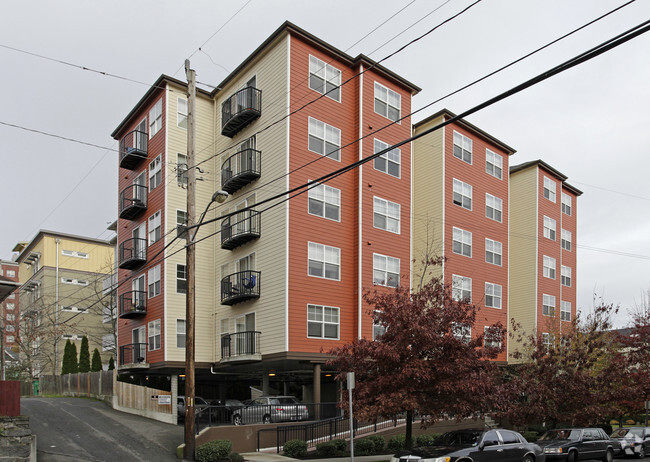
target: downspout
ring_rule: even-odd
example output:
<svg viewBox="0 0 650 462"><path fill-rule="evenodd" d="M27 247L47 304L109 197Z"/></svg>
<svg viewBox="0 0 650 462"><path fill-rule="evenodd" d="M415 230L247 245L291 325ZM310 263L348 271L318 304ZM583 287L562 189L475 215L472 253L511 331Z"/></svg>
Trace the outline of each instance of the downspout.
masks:
<svg viewBox="0 0 650 462"><path fill-rule="evenodd" d="M56 269L55 276L56 280L55 289L55 310L54 343L55 351L54 364L54 368L53 375L57 375L58 367L58 324L59 302L59 253L60 240L56 238Z"/></svg>

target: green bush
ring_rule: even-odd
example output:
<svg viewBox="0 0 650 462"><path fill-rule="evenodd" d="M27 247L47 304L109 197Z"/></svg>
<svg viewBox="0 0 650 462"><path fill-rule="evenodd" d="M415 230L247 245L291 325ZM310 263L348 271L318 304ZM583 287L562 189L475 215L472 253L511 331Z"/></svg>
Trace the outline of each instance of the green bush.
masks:
<svg viewBox="0 0 650 462"><path fill-rule="evenodd" d="M231 452L228 457L231 460L229 461L238 462L242 462L244 461L244 457L240 454L236 452Z"/></svg>
<svg viewBox="0 0 650 462"><path fill-rule="evenodd" d="M401 451L405 448L406 436L402 434L403 435L396 435L390 438L390 439L388 443L388 449L393 452Z"/></svg>
<svg viewBox="0 0 650 462"><path fill-rule="evenodd" d="M374 454L380 454L384 451L385 441L383 437L378 435L372 435L366 438L367 439L373 442L374 449L373 450Z"/></svg>
<svg viewBox="0 0 650 462"><path fill-rule="evenodd" d="M334 439L330 442L333 443L335 445L337 450L340 451L345 451L347 448L347 444L346 440L342 439Z"/></svg>
<svg viewBox="0 0 650 462"><path fill-rule="evenodd" d="M363 456L368 455L372 455L374 452L374 442L368 438L364 438L358 440L354 442L354 449L355 455Z"/></svg>
<svg viewBox="0 0 650 462"><path fill-rule="evenodd" d="M319 457L328 458L334 457L337 452L337 448L335 444L331 441L327 442L323 442L316 445L316 451Z"/></svg>
<svg viewBox="0 0 650 462"><path fill-rule="evenodd" d="M538 433L535 431L524 431L520 433L522 434L522 436L529 442L533 443L537 441L539 437Z"/></svg>
<svg viewBox="0 0 650 462"><path fill-rule="evenodd" d="M423 435L418 435L415 439L415 446L425 446L432 445L434 440L439 436L441 435L437 434L429 434L431 435L421 434Z"/></svg>
<svg viewBox="0 0 650 462"><path fill-rule="evenodd" d="M307 454L307 445L305 441L299 440L288 440L284 445L284 455L291 458L304 458Z"/></svg>
<svg viewBox="0 0 650 462"><path fill-rule="evenodd" d="M200 462L215 462L221 460L228 459L232 449L232 442L228 440L214 440L201 445L196 450L196 460Z"/></svg>

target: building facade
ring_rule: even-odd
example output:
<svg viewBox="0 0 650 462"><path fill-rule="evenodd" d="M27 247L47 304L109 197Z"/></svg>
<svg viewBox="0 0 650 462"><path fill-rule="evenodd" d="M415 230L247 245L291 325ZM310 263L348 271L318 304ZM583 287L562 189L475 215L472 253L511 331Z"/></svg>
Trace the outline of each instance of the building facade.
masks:
<svg viewBox="0 0 650 462"><path fill-rule="evenodd" d="M65 342L70 340L76 343L78 352L84 335L88 338L90 353L96 348L100 351L103 363L107 363L112 353L103 350L103 339L110 331L110 326L103 322L103 315L106 298L103 294L103 279L112 272L114 253L113 246L107 241L49 231L41 230L32 241L18 243L14 249L18 254L16 261L19 265L21 311L22 315L19 348L23 372L35 378L42 374L47 375L60 374Z"/></svg>
<svg viewBox="0 0 650 462"><path fill-rule="evenodd" d="M19 334L20 304L19 292L13 283L19 283L19 265L12 261L0 260L0 278L3 278L3 282L7 287L0 303L0 314L2 318L0 321L0 327L3 331L3 339L2 346L4 349L13 350L17 349L17 341Z"/></svg>

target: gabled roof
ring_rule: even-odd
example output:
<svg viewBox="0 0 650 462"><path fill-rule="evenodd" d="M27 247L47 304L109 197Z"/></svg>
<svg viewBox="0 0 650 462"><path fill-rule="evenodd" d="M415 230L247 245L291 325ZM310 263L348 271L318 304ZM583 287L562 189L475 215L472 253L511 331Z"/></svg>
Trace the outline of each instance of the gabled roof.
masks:
<svg viewBox="0 0 650 462"><path fill-rule="evenodd" d="M513 166L510 167L510 174L511 174L536 166L543 169L556 178L562 182L562 186L578 196L582 195L584 192L565 182L569 178L542 160L538 159Z"/></svg>

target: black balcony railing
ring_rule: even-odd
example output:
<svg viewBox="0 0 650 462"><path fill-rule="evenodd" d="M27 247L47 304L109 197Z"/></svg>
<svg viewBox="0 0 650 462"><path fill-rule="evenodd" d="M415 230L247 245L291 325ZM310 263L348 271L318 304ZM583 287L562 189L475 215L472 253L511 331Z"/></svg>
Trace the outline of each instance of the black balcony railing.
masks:
<svg viewBox="0 0 650 462"><path fill-rule="evenodd" d="M148 136L146 132L135 130L126 134L120 142L120 167L125 169L134 170L141 161L147 157L148 151Z"/></svg>
<svg viewBox="0 0 650 462"><path fill-rule="evenodd" d="M132 344L120 345L120 358L119 365L122 366L128 364L139 364L146 363L146 355L147 343L136 343Z"/></svg>
<svg viewBox="0 0 650 462"><path fill-rule="evenodd" d="M223 219L221 225L221 248L231 250L247 242L260 237L261 233L261 216L260 212L252 210L246 210L229 217Z"/></svg>
<svg viewBox="0 0 650 462"><path fill-rule="evenodd" d="M223 334L221 337L221 352L222 362L241 361L250 361L261 360L260 343L261 332L257 331L244 331L230 334Z"/></svg>
<svg viewBox="0 0 650 462"><path fill-rule="evenodd" d="M231 194L250 183L260 178L261 174L261 152L254 149L245 149L238 152L226 159L222 165L221 172L221 179L222 189Z"/></svg>
<svg viewBox="0 0 650 462"><path fill-rule="evenodd" d="M130 291L124 293L119 296L119 318L133 318L146 315L146 309L147 293L144 291Z"/></svg>
<svg viewBox="0 0 650 462"><path fill-rule="evenodd" d="M221 280L221 303L225 305L230 305L252 299L260 298L260 272L247 270L232 274L225 277Z"/></svg>
<svg viewBox="0 0 650 462"><path fill-rule="evenodd" d="M131 219L135 217L146 210L147 206L147 187L143 185L134 184L125 188L120 194L120 218L127 219Z"/></svg>
<svg viewBox="0 0 650 462"><path fill-rule="evenodd" d="M147 243L146 239L138 238L130 238L119 244L119 255L118 264L121 269L132 269L146 262L146 257Z"/></svg>
<svg viewBox="0 0 650 462"><path fill-rule="evenodd" d="M261 115L261 90L253 87L247 87L238 91L225 101L222 105L222 134L231 138L248 124Z"/></svg>

